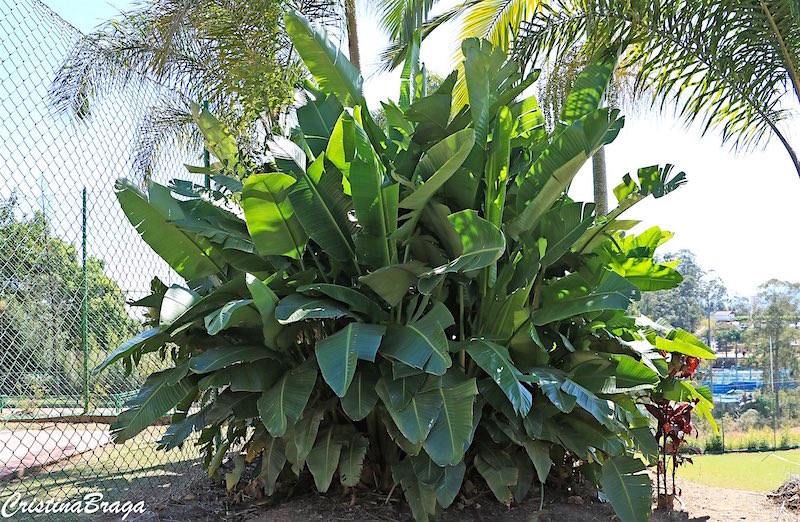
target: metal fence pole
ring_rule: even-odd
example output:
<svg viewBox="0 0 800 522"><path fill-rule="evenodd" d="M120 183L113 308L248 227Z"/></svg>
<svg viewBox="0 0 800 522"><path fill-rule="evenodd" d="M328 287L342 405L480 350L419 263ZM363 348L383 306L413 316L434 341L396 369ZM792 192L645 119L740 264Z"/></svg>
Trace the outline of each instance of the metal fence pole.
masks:
<svg viewBox="0 0 800 522"><path fill-rule="evenodd" d="M206 190L211 188L211 182L210 175L208 171L210 164L210 154L208 149L205 146L203 149L203 164L206 171L204 178ZM208 111L209 107L209 103L206 99L203 103L203 110Z"/></svg>
<svg viewBox="0 0 800 522"><path fill-rule="evenodd" d="M84 413L88 413L90 405L89 390L89 371L88 326L88 312L89 286L87 264L87 191L85 185L82 190L82 273L83 295L81 311L81 333L83 357L83 384L84 406Z"/></svg>

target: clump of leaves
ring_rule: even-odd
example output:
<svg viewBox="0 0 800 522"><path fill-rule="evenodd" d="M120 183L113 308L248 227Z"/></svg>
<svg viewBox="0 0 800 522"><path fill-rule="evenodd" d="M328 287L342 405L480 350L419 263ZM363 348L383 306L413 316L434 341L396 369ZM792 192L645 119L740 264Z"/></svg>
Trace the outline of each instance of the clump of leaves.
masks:
<svg viewBox="0 0 800 522"><path fill-rule="evenodd" d="M216 187L212 192L177 180L169 188L150 182L146 195L123 180L116 187L120 204L145 241L186 280L186 286L153 284L154 293L138 304L150 307L154 327L122 345L100 368L121 360L135 362L143 353L162 350L175 366L152 375L113 428L116 441L128 439L162 416L172 413L172 423L160 443L169 450L198 432L210 476L232 450L235 467L226 478L232 488L247 463L256 462L267 494L272 494L279 479L291 481L308 469L319 492L327 491L336 478L345 487L401 488L417 520L423 521L455 502L466 473L479 475L501 503L521 502L535 482L541 493L554 467L566 466L595 483L625 521L647 520L652 491L640 453L654 460L658 452L646 408L653 393L696 396L701 392L672 375L661 350L693 356L705 347L693 337L625 314L641 292L674 287L682 278L673 266L654 262L654 250L670 236L656 227L637 235L626 233L637 222L618 219L622 212L646 196L661 197L684 182L684 174L671 175L671 166L642 168L615 190L619 206L607 216L595 216L593 204L572 201L566 193L573 177L598 148L613 141L624 124L617 111L599 106L617 58L611 50L596 54L581 73L552 134L547 131L535 98L522 96L538 74L522 75L500 50L474 38L463 43L469 106L453 107L452 92L458 74L452 73L434 93L426 93L415 44L409 50L399 103L384 103L388 132L375 124L366 108L359 74L329 40L299 15L288 14L285 26L314 78L304 89L293 129L269 145L274 161L261 168L241 156L232 137L205 111L196 111L197 122L218 162L211 167Z"/></svg>

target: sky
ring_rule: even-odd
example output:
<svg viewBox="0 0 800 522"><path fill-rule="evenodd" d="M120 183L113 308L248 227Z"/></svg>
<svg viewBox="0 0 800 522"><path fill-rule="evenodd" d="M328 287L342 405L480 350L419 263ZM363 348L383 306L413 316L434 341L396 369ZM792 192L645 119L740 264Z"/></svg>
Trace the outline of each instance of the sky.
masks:
<svg viewBox="0 0 800 522"><path fill-rule="evenodd" d="M697 128L687 128L671 114L658 114L641 110L627 116L625 126L616 141L606 151L610 193L626 173L634 174L639 167L669 163L687 174L689 182L677 191L657 200L649 198L626 213L624 218L643 220L637 231L657 225L674 233L674 238L662 247L662 252L686 248L696 253L700 265L722 279L733 294L748 296L758 291L758 285L772 278L800 282L800 180L783 148L775 139L761 150L737 154L721 143L719 135L711 133L703 137ZM368 104L374 110L383 98L397 99L399 88L399 71L384 73L377 67L380 52L389 40L378 28L375 13L363 10L359 14L359 35ZM131 7L135 2L128 0L43 0L57 13L82 31L87 32L103 21ZM446 77L451 69L456 29L445 26L432 34L423 45L421 56L429 70ZM591 166L587 165L576 177L569 193L574 199L592 201ZM800 132L793 140L800 149Z"/></svg>

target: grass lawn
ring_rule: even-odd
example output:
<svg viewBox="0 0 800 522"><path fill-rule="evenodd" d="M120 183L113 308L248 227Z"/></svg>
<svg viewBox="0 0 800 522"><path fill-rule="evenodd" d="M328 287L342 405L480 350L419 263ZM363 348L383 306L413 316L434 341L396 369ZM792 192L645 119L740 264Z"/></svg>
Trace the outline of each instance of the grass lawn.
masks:
<svg viewBox="0 0 800 522"><path fill-rule="evenodd" d="M90 492L103 492L105 502L144 500L149 507L169 494L177 493L198 475L197 453L188 442L183 450L177 449L168 452L156 451L154 440L160 437L163 427L151 427L131 441L121 445L110 444L71 458L23 478L0 486L0 502L5 499L5 495L19 491L25 499L36 498L44 499L51 498L75 500ZM60 515L59 521L87 520L87 515ZM32 516L33 519L48 519L48 515Z"/></svg>
<svg viewBox="0 0 800 522"><path fill-rule="evenodd" d="M694 458L694 464L688 464L678 469L678 476L693 482L724 488L760 492L766 492L774 489L782 483L791 474L800 474L800 449L758 453L737 453L718 455L702 455Z"/></svg>

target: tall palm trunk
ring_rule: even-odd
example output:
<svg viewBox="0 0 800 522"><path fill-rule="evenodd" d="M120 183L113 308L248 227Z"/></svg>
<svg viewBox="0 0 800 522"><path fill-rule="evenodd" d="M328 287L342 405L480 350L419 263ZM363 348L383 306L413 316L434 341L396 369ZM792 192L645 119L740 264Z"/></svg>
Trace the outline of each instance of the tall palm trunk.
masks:
<svg viewBox="0 0 800 522"><path fill-rule="evenodd" d="M592 157L594 202L596 206L595 210L597 216L608 214L608 197L607 182L606 165L605 150L602 146Z"/></svg>
<svg viewBox="0 0 800 522"><path fill-rule="evenodd" d="M356 10L355 0L345 0L345 15L347 24L349 55L349 59L352 64L357 70L361 71L360 62L360 56L357 31Z"/></svg>

